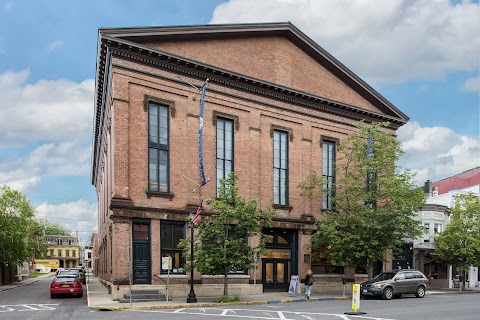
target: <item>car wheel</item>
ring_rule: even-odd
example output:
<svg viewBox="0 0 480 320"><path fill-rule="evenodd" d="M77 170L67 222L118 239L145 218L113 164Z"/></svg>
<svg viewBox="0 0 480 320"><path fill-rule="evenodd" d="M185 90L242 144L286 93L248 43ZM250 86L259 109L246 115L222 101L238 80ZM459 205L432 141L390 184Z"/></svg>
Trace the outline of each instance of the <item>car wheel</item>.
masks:
<svg viewBox="0 0 480 320"><path fill-rule="evenodd" d="M392 299L392 298L394 294L393 289L390 287L388 287L384 289L382 298L385 300L389 300Z"/></svg>
<svg viewBox="0 0 480 320"><path fill-rule="evenodd" d="M423 286L419 286L416 291L415 294L416 297L419 298L423 298L425 295L425 288Z"/></svg>
<svg viewBox="0 0 480 320"><path fill-rule="evenodd" d="M52 300L53 299L56 297L54 294L53 294L50 295Z"/></svg>

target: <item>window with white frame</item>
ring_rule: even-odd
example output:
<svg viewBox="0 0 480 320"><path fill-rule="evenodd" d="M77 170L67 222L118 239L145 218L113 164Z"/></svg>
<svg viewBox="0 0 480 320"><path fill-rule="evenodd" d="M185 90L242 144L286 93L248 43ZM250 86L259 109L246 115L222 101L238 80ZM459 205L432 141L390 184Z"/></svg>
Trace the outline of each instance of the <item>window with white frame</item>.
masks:
<svg viewBox="0 0 480 320"><path fill-rule="evenodd" d="M149 137L148 142L149 151L148 160L149 169L148 174L148 191L165 192L169 192L169 110L168 106L156 103L149 103L148 113L148 133Z"/></svg>
<svg viewBox="0 0 480 320"><path fill-rule="evenodd" d="M335 182L335 173L334 164L336 160L336 143L332 141L324 140L322 144L322 175L324 183L323 182L322 203L322 210L330 210L334 209L334 204L332 198L334 195L332 188Z"/></svg>
<svg viewBox="0 0 480 320"><path fill-rule="evenodd" d="M216 178L217 182L217 196L220 185L220 180L227 178L230 173L234 170L234 133L233 129L234 125L234 121L229 119L221 118L217 118L216 123L216 170L217 174Z"/></svg>
<svg viewBox="0 0 480 320"><path fill-rule="evenodd" d="M274 160L273 158L274 190L274 205L289 205L288 198L288 132L276 130L274 130L273 142Z"/></svg>

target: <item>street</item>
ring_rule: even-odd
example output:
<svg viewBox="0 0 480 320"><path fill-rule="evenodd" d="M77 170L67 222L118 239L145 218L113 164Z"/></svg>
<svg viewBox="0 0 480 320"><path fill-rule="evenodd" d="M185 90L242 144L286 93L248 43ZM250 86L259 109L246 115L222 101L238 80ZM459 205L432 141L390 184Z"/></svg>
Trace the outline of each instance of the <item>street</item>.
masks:
<svg viewBox="0 0 480 320"><path fill-rule="evenodd" d="M336 300L258 305L232 305L221 307L170 309L137 310L121 311L94 311L88 308L86 295L81 299L68 297L50 300L49 287L52 278L45 278L31 284L6 291L0 292L0 319L5 320L18 320L22 319L41 320L73 319L78 320L113 319L117 320L130 319L172 319L177 320L211 319L222 318L231 320L244 319L279 319L296 320L305 319L316 320L339 319L347 320L360 319L405 320L419 319L426 320L467 320L480 319L480 305L478 301L480 295L476 293L466 294L448 294L428 295L422 299L408 296L388 301L377 299L361 299L360 311L367 313L360 315L346 315L345 312L351 312L351 300Z"/></svg>

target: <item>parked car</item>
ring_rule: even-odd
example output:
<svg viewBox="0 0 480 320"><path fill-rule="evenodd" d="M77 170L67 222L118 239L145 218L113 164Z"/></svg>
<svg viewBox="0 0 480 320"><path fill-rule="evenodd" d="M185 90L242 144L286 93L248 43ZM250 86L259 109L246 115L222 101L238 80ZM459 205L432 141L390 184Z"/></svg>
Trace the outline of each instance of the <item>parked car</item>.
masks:
<svg viewBox="0 0 480 320"><path fill-rule="evenodd" d="M83 289L82 284L77 276L69 275L60 275L55 277L51 284L50 289L51 298L53 299L59 295L70 295L75 296L81 298L83 295Z"/></svg>
<svg viewBox="0 0 480 320"><path fill-rule="evenodd" d="M85 274L80 271L81 270L73 269L69 269L67 270L60 270L57 275L57 276L64 275L72 275L78 277L83 284L85 284L86 283L85 278Z"/></svg>
<svg viewBox="0 0 480 320"><path fill-rule="evenodd" d="M404 294L415 294L417 298L423 298L427 290L427 286L429 281L427 277L420 271L411 269L396 269L391 271L383 272L378 275L374 278L361 284L360 292L363 297L370 296L381 296L384 300L389 300L395 297L399 297Z"/></svg>
<svg viewBox="0 0 480 320"><path fill-rule="evenodd" d="M85 284L86 282L86 277L85 268L84 270L83 266L76 266L76 267L69 270L76 270L80 272L80 276L83 283Z"/></svg>

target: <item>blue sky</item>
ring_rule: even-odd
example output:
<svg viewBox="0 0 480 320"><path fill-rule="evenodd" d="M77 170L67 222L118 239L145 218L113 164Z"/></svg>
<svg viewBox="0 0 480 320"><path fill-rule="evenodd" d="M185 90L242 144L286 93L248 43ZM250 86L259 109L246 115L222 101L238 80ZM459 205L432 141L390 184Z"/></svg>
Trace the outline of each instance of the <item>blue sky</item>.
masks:
<svg viewBox="0 0 480 320"><path fill-rule="evenodd" d="M405 153L398 164L416 172L419 186L427 179L438 180L480 165L480 12L479 1L431 1L397 0L385 1L339 0L334 1L310 0L236 0L134 1L0 0L0 184L7 184L25 193L40 215L78 232L83 239L96 230L96 197L94 188L90 183L90 172L95 70L98 29L104 27L134 27L223 23L270 22L290 21L373 87L410 118L410 122L397 132Z"/></svg>

